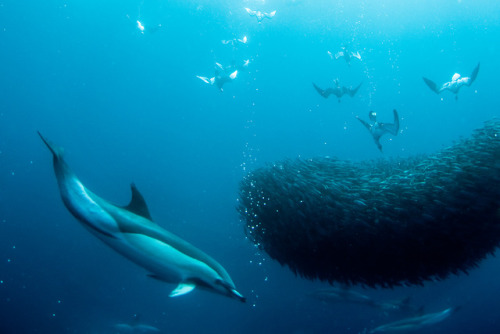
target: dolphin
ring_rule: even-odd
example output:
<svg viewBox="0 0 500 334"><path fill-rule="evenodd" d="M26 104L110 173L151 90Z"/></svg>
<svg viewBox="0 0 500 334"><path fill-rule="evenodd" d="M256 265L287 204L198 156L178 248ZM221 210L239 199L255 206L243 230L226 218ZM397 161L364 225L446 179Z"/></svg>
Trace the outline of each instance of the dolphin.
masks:
<svg viewBox="0 0 500 334"><path fill-rule="evenodd" d="M153 326L144 324L136 324L118 323L114 325L113 324L113 328L120 333L142 333L155 332L159 332L161 331L157 328Z"/></svg>
<svg viewBox="0 0 500 334"><path fill-rule="evenodd" d="M353 290L343 287L339 288L333 287L332 288L317 290L312 293L311 292L311 296L319 300L326 302L341 302L357 304L365 305L373 307L376 307L378 303L370 297Z"/></svg>
<svg viewBox="0 0 500 334"><path fill-rule="evenodd" d="M245 298L237 291L231 278L224 268L211 257L189 243L162 228L152 220L146 202L134 184L131 184L132 198L129 204L124 207L117 206L99 197L86 188L72 171L63 158L63 151L39 133L40 137L52 153L55 173L63 203L73 216L79 220L85 228L110 247L133 262L149 271L149 276L164 282L177 284L177 286L168 296L173 297L180 296L190 292L197 287L245 302Z"/></svg>
<svg viewBox="0 0 500 334"><path fill-rule="evenodd" d="M113 329L119 333L140 333L157 332L161 330L154 326L146 324L141 322L141 314L134 314L130 322L124 323L117 323L111 326Z"/></svg>
<svg viewBox="0 0 500 334"><path fill-rule="evenodd" d="M423 78L424 81L431 90L437 94L439 94L446 90L450 91L455 95L455 99L459 99L457 94L462 86L470 86L475 80L478 74L480 66L479 62L472 72L470 77L461 77L461 74L456 73L452 76L452 80L441 85L439 88L436 83L429 79L424 77Z"/></svg>
<svg viewBox="0 0 500 334"><path fill-rule="evenodd" d="M369 112L369 119L375 123L371 124L361 119L357 115L356 117L370 132L379 150L382 152L382 147L379 141L380 137L385 134L389 133L395 136L398 134L399 128L399 119L397 111L393 109L393 119L394 119L393 123L383 123L377 122L376 117L376 112L372 111Z"/></svg>
<svg viewBox="0 0 500 334"><path fill-rule="evenodd" d="M435 324L441 322L457 311L460 307L451 307L439 312L426 314L420 316L408 318L382 325L373 329L368 333L393 332L402 331L417 330L427 326Z"/></svg>
<svg viewBox="0 0 500 334"><path fill-rule="evenodd" d="M416 309L410 305L410 297L407 297L401 300L393 301L378 301L368 296L344 286L340 287L334 287L313 291L310 296L323 302L330 303L347 303L367 306L387 312L398 311L417 313L422 314L422 308Z"/></svg>

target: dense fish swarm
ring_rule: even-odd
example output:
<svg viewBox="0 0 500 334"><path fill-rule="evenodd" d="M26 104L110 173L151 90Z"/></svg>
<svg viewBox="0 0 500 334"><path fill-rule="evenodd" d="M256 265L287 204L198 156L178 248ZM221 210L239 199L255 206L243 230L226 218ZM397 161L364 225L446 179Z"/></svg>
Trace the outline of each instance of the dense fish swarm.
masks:
<svg viewBox="0 0 500 334"><path fill-rule="evenodd" d="M242 217L248 237L273 258L303 277L347 284L359 284L371 287L422 284L426 280L444 279L451 274L466 272L489 254L494 252L500 241L500 119L485 123L484 127L474 131L471 137L433 155L401 160L355 163L329 158L287 160L252 172L241 182L239 211Z"/></svg>

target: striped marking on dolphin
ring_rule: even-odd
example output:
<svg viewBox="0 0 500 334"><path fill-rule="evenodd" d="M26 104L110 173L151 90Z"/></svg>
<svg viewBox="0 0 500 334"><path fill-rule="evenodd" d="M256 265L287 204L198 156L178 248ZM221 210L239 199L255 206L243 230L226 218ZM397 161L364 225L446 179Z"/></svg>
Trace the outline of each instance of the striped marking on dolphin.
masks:
<svg viewBox="0 0 500 334"><path fill-rule="evenodd" d="M99 197L86 188L74 174L63 158L63 150L46 139L39 133L40 137L53 154L53 161L55 173L63 203L70 212L93 234L116 251L135 263L149 271L149 276L164 282L177 284L176 288L170 293L170 297L180 296L188 293L197 287L233 298L245 302L246 298L237 291L231 278L225 269L211 257L186 241L167 231L152 221L146 202L133 183L131 186L132 198L129 204L124 207L117 206Z"/></svg>
<svg viewBox="0 0 500 334"><path fill-rule="evenodd" d="M460 309L460 307L451 307L442 311L433 313L425 314L420 316L409 318L404 319L387 324L377 327L368 333L391 332L402 332L418 330L424 327L436 324L442 322Z"/></svg>

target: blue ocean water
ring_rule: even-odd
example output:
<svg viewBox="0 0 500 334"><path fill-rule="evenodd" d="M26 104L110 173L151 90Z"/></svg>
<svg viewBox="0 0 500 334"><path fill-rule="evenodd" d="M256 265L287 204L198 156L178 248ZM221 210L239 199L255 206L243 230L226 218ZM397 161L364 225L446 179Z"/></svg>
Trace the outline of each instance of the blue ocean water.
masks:
<svg viewBox="0 0 500 334"><path fill-rule="evenodd" d="M196 1L0 1L0 333L114 333L113 324L129 322L135 316L166 333L359 333L403 316L360 305L320 302L308 294L328 284L304 280L268 258L246 239L237 211L238 183L251 170L284 158L330 156L348 160L386 159L437 152L500 114L496 96L500 27L500 2L484 0L402 1L389 0L321 1L292 0ZM66 159L88 188L115 203L127 204L130 196L129 184L134 181L146 199L155 221L215 257L230 273L239 291L249 299L246 304L199 290L178 298L167 298L174 286L149 279L144 270L118 255L85 230L62 204L53 171L51 155L38 137L37 130L64 148ZM423 331L427 333L499 333L500 262L492 256L468 274L419 287L357 291L381 300L395 300L410 297L411 303L431 312L461 305L459 314ZM379 152L366 130L354 117L368 118L368 111L375 110L383 123L392 121L392 109L397 109L401 118L400 134L381 138L384 153ZM457 72L467 77L479 61L482 67L475 83L460 90L457 101L449 91L436 96L422 81L422 75L442 84ZM216 62L225 65L249 59L251 63L221 92L196 77L213 77ZM335 78L348 87L363 83L355 97L323 99L310 84L331 87ZM327 52L337 53L343 45L361 54L362 60L353 59L349 67L343 59L332 60ZM266 12L276 11L275 17L259 22L245 11L245 7ZM240 39L247 35L248 43L222 44L222 40ZM141 33L137 20L146 28Z"/></svg>

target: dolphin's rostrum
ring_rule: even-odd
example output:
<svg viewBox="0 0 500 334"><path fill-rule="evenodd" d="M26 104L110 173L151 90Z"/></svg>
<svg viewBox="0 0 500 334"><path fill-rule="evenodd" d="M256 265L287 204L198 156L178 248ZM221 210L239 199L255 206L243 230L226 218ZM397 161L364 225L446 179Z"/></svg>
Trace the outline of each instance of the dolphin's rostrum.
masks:
<svg viewBox="0 0 500 334"><path fill-rule="evenodd" d="M90 232L119 253L149 271L152 278L179 285L170 293L170 297L179 296L190 292L197 286L244 302L245 298L237 291L231 278L224 268L215 260L189 243L167 231L152 221L146 203L134 184L131 185L132 197L130 204L125 207L116 206L94 194L85 187L71 170L63 158L61 149L46 139L38 133L53 155L54 168L62 199L67 208Z"/></svg>

